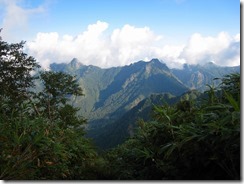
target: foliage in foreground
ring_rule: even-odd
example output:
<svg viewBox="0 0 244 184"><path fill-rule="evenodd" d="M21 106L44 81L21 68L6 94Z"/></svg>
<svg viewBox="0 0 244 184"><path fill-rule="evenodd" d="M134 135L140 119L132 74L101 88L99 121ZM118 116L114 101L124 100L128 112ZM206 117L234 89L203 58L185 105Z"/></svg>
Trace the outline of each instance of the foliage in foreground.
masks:
<svg viewBox="0 0 244 184"><path fill-rule="evenodd" d="M72 106L69 102L69 98L82 95L82 89L78 86L74 77L64 73L45 71L37 74L38 65L33 57L27 56L23 51L24 42L13 44L9 44L0 39L0 151L0 179L8 180L29 179L98 179L99 175L97 170L102 163L90 140L84 137L84 132L83 127L86 120L76 114L79 109ZM38 78L41 82L42 86L42 91L38 92L34 92L35 84L34 80Z"/></svg>
<svg viewBox="0 0 244 184"><path fill-rule="evenodd" d="M147 179L192 180L225 180L240 180L240 82L240 74L231 74L222 79L222 83L218 91L212 87L206 92L207 98L201 100L201 105L194 105L194 102L188 101L182 101L174 106L155 106L154 113L154 120L149 122L140 121L138 131L134 138L127 141L117 148L109 152L107 156L108 158L110 174L115 179Z"/></svg>
<svg viewBox="0 0 244 184"><path fill-rule="evenodd" d="M60 128L58 125L59 122L51 122L47 119L41 118L30 119L25 117L21 119L17 118L11 118L8 120L1 118L0 122L1 144L1 155L0 160L1 164L0 171L0 178L6 180L12 179L16 180L21 179L97 179L96 169L93 169L94 165L98 162L98 156L94 149L89 141L83 137L83 133L81 133L77 130L67 128L67 129Z"/></svg>

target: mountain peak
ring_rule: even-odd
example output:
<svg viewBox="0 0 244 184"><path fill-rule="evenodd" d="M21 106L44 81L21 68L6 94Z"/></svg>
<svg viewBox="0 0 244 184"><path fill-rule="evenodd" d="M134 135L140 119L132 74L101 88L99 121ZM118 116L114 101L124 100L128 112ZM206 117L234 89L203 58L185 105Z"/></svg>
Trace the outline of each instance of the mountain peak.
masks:
<svg viewBox="0 0 244 184"><path fill-rule="evenodd" d="M70 63L71 67L74 68L80 68L78 67L83 66L83 62L82 64L77 58L73 58Z"/></svg>
<svg viewBox="0 0 244 184"><path fill-rule="evenodd" d="M161 63L157 58L153 58L150 62L155 63Z"/></svg>
<svg viewBox="0 0 244 184"><path fill-rule="evenodd" d="M203 67L211 69L212 68L214 68L218 66L213 62L208 62L204 64Z"/></svg>
<svg viewBox="0 0 244 184"><path fill-rule="evenodd" d="M157 59L153 59L148 63L151 65L158 68L166 71L170 71L170 70L166 64Z"/></svg>

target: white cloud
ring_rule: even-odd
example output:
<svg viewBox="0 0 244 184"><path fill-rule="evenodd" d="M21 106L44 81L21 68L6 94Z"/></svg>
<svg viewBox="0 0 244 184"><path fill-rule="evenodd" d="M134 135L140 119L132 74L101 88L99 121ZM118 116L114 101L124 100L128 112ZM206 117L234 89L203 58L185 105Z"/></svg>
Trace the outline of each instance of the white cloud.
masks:
<svg viewBox="0 0 244 184"><path fill-rule="evenodd" d="M20 3L21 5L22 0L0 0L0 5L3 6L2 10L4 10L2 23L1 28L3 28L1 35L4 39L9 39L13 40L14 39L13 36L25 31L28 29L28 22L31 16L35 15L33 14L38 14L44 12L44 10L43 6L40 6L36 8L24 8L19 5Z"/></svg>
<svg viewBox="0 0 244 184"><path fill-rule="evenodd" d="M112 57L116 56L116 59L119 65L123 65L128 64L136 60L140 60L152 55L151 50L152 52L152 46L158 41L162 38L162 36L158 36L153 33L148 27L141 28L137 28L133 26L129 25L125 25L120 29L115 29L112 33L109 41L110 49L112 52Z"/></svg>
<svg viewBox="0 0 244 184"><path fill-rule="evenodd" d="M106 22L97 21L96 23L88 26L86 31L83 32L76 36L66 35L60 35L56 32L50 33L38 33L36 37L33 41L27 43L27 47L29 54L34 56L40 64L46 68L53 62L59 63L64 62L70 62L75 56L83 63L87 65L94 65L107 68L107 67L127 65L140 60L149 60L152 58L158 58L162 60L170 67L178 68L182 66L183 63L188 63L192 64L203 63L213 61L217 64L222 65L240 65L240 36L239 34L232 36L224 32L219 33L216 37L205 37L198 33L192 35L189 40L185 45L167 45L163 43L163 37L160 35L156 35L150 28L146 27L138 28L127 24L120 28L114 29L109 35L107 31L109 26Z"/></svg>
<svg viewBox="0 0 244 184"><path fill-rule="evenodd" d="M38 33L34 41L27 43L27 48L30 54L34 56L40 64L46 67L53 62L69 62L74 57L75 57L85 64L90 64L102 67L121 66L143 59L146 57L154 57L154 53L153 44L161 39L161 37L154 34L148 27L138 28L127 24L120 29L113 30L111 34L106 36L105 32L108 27L108 23L99 21L95 22L97 23L88 26L87 30L75 37L68 35L61 36L57 33Z"/></svg>
<svg viewBox="0 0 244 184"><path fill-rule="evenodd" d="M183 50L179 57L186 60L186 62L191 64L204 63L211 61L214 61L216 64L221 65L226 65L231 66L240 64L240 36L238 36L238 34L234 36L230 36L228 33L224 32L220 32L217 36L218 37L203 37L201 34L197 33L192 35L188 42L186 46Z"/></svg>

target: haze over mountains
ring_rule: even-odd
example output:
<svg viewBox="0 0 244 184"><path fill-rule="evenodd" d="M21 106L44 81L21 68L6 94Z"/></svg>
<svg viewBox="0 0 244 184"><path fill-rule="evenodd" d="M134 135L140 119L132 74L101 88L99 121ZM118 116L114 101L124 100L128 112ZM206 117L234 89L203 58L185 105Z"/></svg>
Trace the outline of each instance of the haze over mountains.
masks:
<svg viewBox="0 0 244 184"><path fill-rule="evenodd" d="M218 85L219 80L213 81L213 79L231 73L240 72L240 66L232 67L222 67L218 66L213 63L208 63L204 65L184 65L183 69L170 69L161 61L157 59L153 59L149 62L139 61L133 64L121 67L115 67L104 69L91 65L83 65L81 62L74 58L69 64L58 64L54 63L49 66L52 71L62 71L76 76L79 84L80 84L84 91L85 96L79 97L71 100L73 104L81 109L80 114L88 119L89 124L88 129L88 135L94 138L100 147L101 145L98 140L109 140L113 137L109 137L112 132L120 125L124 123L125 127L119 129L128 133L122 133L129 135L133 127L131 124L125 123L121 119L125 118L126 114L131 117L136 115L141 116L143 115L134 111L138 111L138 107L149 101L156 101L163 98L174 99L168 97L178 97L187 92L193 89L201 91L206 90L206 84L211 84ZM122 141L124 137L123 137L116 142L111 144L111 146ZM120 132L116 132L116 134L120 134ZM156 95L161 95L160 98Z"/></svg>

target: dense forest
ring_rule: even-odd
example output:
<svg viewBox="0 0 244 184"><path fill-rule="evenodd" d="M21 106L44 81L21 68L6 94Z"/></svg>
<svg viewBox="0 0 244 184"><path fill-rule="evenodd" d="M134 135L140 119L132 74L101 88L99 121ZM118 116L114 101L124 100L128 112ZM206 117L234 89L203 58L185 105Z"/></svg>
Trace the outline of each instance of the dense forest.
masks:
<svg viewBox="0 0 244 184"><path fill-rule="evenodd" d="M98 152L91 139L85 138L85 128L87 120L77 114L79 109L71 105L77 96L83 96L83 91L77 83L75 76L60 72L43 71L33 57L27 55L23 50L24 42L10 44L0 39L0 153L0 179L5 180L56 180L60 179L71 180L195 180L240 180L240 160L240 74L234 73L217 80L222 80L218 87L209 85L202 98L193 100L187 97L173 105L154 105L153 113L150 121L139 120L134 135L122 144L112 149L102 152ZM42 90L35 92L35 80L41 80Z"/></svg>

